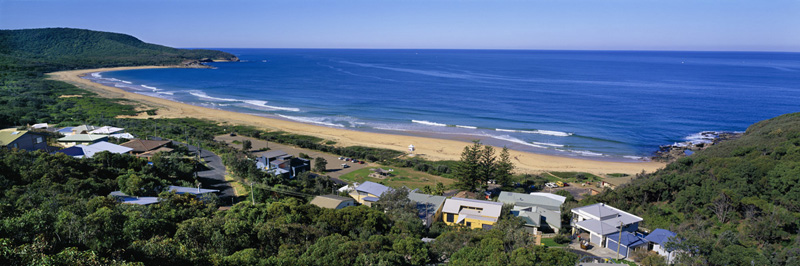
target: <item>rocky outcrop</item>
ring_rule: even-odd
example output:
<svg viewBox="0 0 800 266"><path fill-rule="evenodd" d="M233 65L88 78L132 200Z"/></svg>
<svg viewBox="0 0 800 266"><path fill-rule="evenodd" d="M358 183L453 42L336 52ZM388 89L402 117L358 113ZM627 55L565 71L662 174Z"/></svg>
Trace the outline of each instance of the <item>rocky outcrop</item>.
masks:
<svg viewBox="0 0 800 266"><path fill-rule="evenodd" d="M707 131L697 134L693 140L682 142L677 142L671 145L662 145L652 158L652 161L665 162L669 163L681 158L691 155L695 152L703 150L711 146L719 143L723 141L737 139L742 136L743 133L739 132L722 132Z"/></svg>

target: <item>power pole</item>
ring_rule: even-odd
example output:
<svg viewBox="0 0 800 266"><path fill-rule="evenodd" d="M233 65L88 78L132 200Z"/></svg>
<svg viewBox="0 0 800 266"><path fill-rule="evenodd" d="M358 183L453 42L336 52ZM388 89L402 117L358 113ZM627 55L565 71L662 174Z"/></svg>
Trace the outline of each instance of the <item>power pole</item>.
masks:
<svg viewBox="0 0 800 266"><path fill-rule="evenodd" d="M252 205L254 205L255 204L254 199L254 193L253 186L253 182L250 182L251 189L251 193Z"/></svg>
<svg viewBox="0 0 800 266"><path fill-rule="evenodd" d="M619 260L620 254L621 243L621 239L623 223L621 222L620 221L620 226L618 242L617 255L617 260Z"/></svg>

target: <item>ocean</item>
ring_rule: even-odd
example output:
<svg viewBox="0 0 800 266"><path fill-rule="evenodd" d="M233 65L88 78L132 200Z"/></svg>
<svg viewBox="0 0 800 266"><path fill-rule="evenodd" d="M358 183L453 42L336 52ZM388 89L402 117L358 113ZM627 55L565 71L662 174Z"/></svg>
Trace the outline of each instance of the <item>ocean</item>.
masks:
<svg viewBox="0 0 800 266"><path fill-rule="evenodd" d="M480 140L484 143L524 151L554 155L617 161L645 160L661 146L686 141L706 142L699 133L705 131L743 131L753 123L783 114L800 111L800 53L608 51L445 50L279 49L216 49L236 54L243 61L208 63L216 69L151 69L95 73L86 78L130 91L196 105L331 127L355 130L462 140Z"/></svg>

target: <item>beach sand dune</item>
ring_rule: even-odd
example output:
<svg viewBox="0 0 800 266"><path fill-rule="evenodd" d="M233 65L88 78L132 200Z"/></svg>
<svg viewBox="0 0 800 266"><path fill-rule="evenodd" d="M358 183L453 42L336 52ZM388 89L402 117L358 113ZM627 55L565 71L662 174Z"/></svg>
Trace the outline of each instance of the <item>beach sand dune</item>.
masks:
<svg viewBox="0 0 800 266"><path fill-rule="evenodd" d="M165 68L149 66L147 67L127 67L62 71L48 74L49 78L66 82L95 93L106 98L122 98L138 102L146 106L160 109L155 117L166 118L176 118L191 117L242 125L249 125L270 130L280 130L292 133L310 135L334 141L343 146L352 146L356 145L405 151L410 143L416 147L416 153L432 160L458 160L464 147L470 143L460 141L420 137L363 132L300 123L196 106L124 91L120 89L95 83L80 77L89 73L150 68ZM598 174L618 173L635 174L643 171L651 172L663 167L664 163L652 162L613 162L554 156L515 151L510 152L518 173L538 173L544 171L577 171Z"/></svg>

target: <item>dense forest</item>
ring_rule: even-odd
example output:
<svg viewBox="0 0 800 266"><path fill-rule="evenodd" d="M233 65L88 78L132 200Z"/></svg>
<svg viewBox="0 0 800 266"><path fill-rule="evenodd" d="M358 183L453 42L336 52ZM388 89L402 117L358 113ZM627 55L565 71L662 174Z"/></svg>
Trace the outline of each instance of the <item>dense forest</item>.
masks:
<svg viewBox="0 0 800 266"><path fill-rule="evenodd" d="M739 139L721 143L670 164L666 168L651 174L641 175L629 184L587 200L586 204L593 202L604 202L630 211L644 218L644 226L651 229L664 228L677 232L682 241L674 244L674 248L685 251L679 258L681 263L689 265L800 265L800 159L800 113L792 113L756 123L748 128L745 134Z"/></svg>
<svg viewBox="0 0 800 266"><path fill-rule="evenodd" d="M191 173L196 163L184 157L156 156L149 162L132 156L101 153L89 159L77 159L65 155L0 149L0 265L393 265L420 265L445 262L457 265L574 265L578 256L565 250L532 245L534 239L522 229L523 221L506 213L492 230L468 230L436 223L429 229L423 226L413 203L405 195L408 190L398 189L385 197L373 208L362 206L338 210L322 209L307 203L309 196L327 193L332 188L329 178L304 175L291 180L278 178L257 170L243 152L214 141L212 136L226 132L241 132L258 138L360 158L410 166L439 173L447 173L452 162L438 163L421 160L394 160L396 152L365 147L338 147L312 137L265 131L195 119L120 119L115 117L136 113L123 99L103 99L65 83L44 79L44 73L59 70L134 65L177 64L183 60L236 59L231 55L215 51L181 50L143 43L128 35L71 29L0 30L0 126L15 126L44 122L61 125L96 124L119 126L138 136L156 136L180 140L219 153L233 177L254 182L256 205L244 200L227 210L219 210L220 202L214 198L160 192L167 185L191 186L197 182ZM107 194L116 189L139 195L159 195L160 203L146 206L121 204ZM301 196L289 196L273 193L277 187ZM422 242L423 237L435 238L433 242ZM63 95L78 95L82 97L59 97Z"/></svg>

